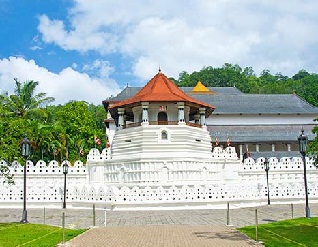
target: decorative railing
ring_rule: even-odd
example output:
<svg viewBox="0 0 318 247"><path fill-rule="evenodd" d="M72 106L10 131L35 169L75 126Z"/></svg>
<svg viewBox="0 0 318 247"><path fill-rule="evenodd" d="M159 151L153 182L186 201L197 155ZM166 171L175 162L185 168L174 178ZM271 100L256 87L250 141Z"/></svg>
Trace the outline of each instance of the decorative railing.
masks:
<svg viewBox="0 0 318 247"><path fill-rule="evenodd" d="M130 123L125 125L124 128L128 128L141 126L141 122L133 122L135 123Z"/></svg>
<svg viewBox="0 0 318 247"><path fill-rule="evenodd" d="M177 121L149 121L149 125L177 125L180 123ZM126 126L123 126L124 129L128 128L141 126L141 122L133 122L135 123L131 123L124 125ZM201 126L201 125L196 123L186 122L186 125L193 127L197 127L200 128Z"/></svg>
<svg viewBox="0 0 318 247"><path fill-rule="evenodd" d="M178 121L149 121L149 125L178 125Z"/></svg>
<svg viewBox="0 0 318 247"><path fill-rule="evenodd" d="M186 124L189 126L194 127L198 127L199 128L202 126L200 124L188 122Z"/></svg>
<svg viewBox="0 0 318 247"><path fill-rule="evenodd" d="M72 203L80 202L121 203L127 203L154 202L158 203L165 202L185 202L187 206L189 202L201 203L205 202L209 203L227 201L266 201L267 194L266 176L262 157L255 160L250 157L244 160L240 165L238 160L231 161L228 157L233 157L234 147L228 147L224 150L220 147L216 147L214 154L219 154L218 161L222 156L228 166L223 166L221 162L217 163L211 158L212 165L207 164L203 168L199 166L200 161L173 161L167 162L159 161L127 163L119 162L110 167L108 163L103 174L109 183L108 185L98 179L94 180L94 183L90 184L88 178L95 173L99 179L99 165L95 166L96 162L105 160L107 155L107 148L101 152L97 149L91 149L88 155L87 166L80 161L76 161L69 169L67 177L67 202ZM41 160L35 163L28 161L27 166L28 170L27 177L28 181L27 198L28 203L39 203L44 204L61 203L63 194L63 171L60 163L56 161L45 162ZM270 178L270 197L278 201L303 200L305 192L303 182L303 167L301 157L287 158L287 157L279 159L273 157L269 158L270 168L269 172ZM15 185L3 184L0 176L0 201L1 205L5 203L10 206L14 203L22 203L21 192L23 188L23 166L17 162L12 162L12 166L8 166L14 177ZM317 178L318 170L314 165L314 160L307 158L308 191L312 200L318 200L318 183ZM177 186L171 185L171 181L180 183L184 186ZM0 165L9 165L0 158ZM222 174L226 176L222 181ZM227 179L232 179L229 184ZM197 185L200 180L202 185ZM114 177L109 181L110 176ZM146 183L151 184L146 187ZM129 185L134 183L134 187Z"/></svg>

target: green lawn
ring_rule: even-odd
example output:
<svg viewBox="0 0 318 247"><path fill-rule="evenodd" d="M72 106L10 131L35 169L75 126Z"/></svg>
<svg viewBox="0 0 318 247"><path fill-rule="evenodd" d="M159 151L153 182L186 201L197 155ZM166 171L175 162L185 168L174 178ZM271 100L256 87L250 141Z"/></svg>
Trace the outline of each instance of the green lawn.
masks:
<svg viewBox="0 0 318 247"><path fill-rule="evenodd" d="M44 247L52 246L56 247L59 242L60 244L63 240L63 229L59 227L37 224L32 224L10 223L0 223L0 247L11 247L15 246L36 247ZM65 229L65 240L67 241L71 239L85 231L85 229Z"/></svg>
<svg viewBox="0 0 318 247"><path fill-rule="evenodd" d="M311 219L303 218L296 219L290 220L286 220L273 223L266 224L262 224L258 226L258 240L264 242L265 246L271 247L294 246L318 246L318 218L309 218ZM239 230L247 235L253 239L255 239L255 226L249 226L247 227L239 228Z"/></svg>

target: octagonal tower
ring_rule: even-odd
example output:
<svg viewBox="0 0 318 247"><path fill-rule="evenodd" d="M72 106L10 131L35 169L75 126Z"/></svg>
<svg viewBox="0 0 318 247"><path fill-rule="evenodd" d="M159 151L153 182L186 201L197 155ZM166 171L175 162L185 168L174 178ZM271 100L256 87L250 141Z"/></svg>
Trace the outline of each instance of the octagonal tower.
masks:
<svg viewBox="0 0 318 247"><path fill-rule="evenodd" d="M167 160L182 159L191 159L195 158L206 159L211 159L211 142L209 134L206 128L205 120L213 111L215 107L195 99L187 95L176 86L172 81L159 71L136 95L123 101L110 103L108 109L117 126L112 143L111 156L113 160L132 160L163 159Z"/></svg>

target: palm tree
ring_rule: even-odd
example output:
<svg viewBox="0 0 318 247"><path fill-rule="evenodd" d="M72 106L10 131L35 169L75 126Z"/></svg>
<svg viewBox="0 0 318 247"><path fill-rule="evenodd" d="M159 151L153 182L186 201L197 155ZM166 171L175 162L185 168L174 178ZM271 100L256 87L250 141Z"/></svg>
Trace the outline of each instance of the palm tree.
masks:
<svg viewBox="0 0 318 247"><path fill-rule="evenodd" d="M21 117L29 116L30 115L45 116L45 111L41 107L55 100L53 97L46 97L46 93L39 93L35 95L35 90L39 83L32 80L24 82L23 84L15 78L15 94L9 96L4 94L0 95L0 101L5 109L11 114Z"/></svg>
<svg viewBox="0 0 318 247"><path fill-rule="evenodd" d="M0 141L2 149L0 152L1 156L14 159L19 156L18 146L23 134L28 134L34 151L35 151L31 158L38 158L37 151L39 143L38 143L41 138L40 124L45 124L48 118L48 114L45 108L42 108L48 103L54 101L54 97L46 97L46 93L41 93L35 94L35 90L39 83L35 81L27 81L23 83L19 82L18 79L14 79L15 83L15 90L13 95L0 94L0 124L5 126L0 128L1 137Z"/></svg>

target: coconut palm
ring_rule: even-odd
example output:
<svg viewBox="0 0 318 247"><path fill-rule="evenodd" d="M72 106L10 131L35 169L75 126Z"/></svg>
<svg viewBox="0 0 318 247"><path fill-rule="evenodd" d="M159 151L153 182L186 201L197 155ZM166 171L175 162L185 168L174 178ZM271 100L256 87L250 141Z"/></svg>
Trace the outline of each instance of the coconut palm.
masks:
<svg viewBox="0 0 318 247"><path fill-rule="evenodd" d="M26 82L22 83L15 78L15 89L14 94L9 96L4 94L0 95L0 101L5 109L11 114L21 117L27 117L31 115L45 116L45 112L42 107L50 102L54 101L54 97L46 97L46 93L41 93L35 94L35 90L39 83L36 81L31 80Z"/></svg>

